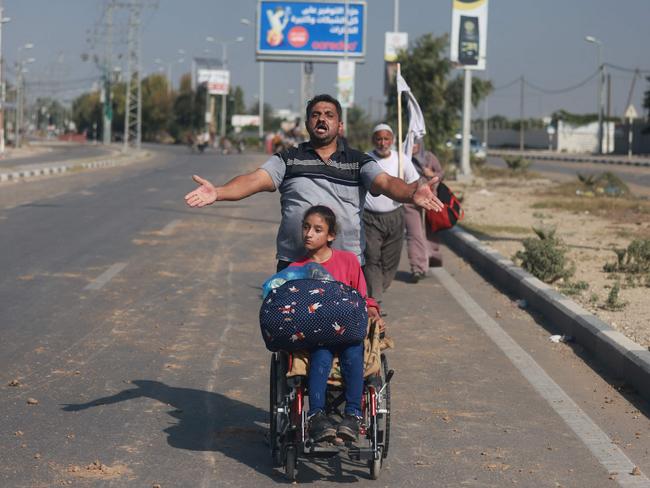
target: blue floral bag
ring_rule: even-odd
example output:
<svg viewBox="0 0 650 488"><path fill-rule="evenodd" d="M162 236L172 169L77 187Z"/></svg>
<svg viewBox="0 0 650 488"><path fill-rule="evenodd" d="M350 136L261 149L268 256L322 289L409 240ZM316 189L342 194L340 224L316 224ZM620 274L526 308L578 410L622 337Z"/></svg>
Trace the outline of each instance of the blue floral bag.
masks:
<svg viewBox="0 0 650 488"><path fill-rule="evenodd" d="M314 279L299 279L289 281L272 290L263 301L260 311L260 327L267 349L274 351L282 350L291 351L301 350L321 346L341 346L359 343L365 338L368 320L365 300L357 290L340 282Z"/></svg>

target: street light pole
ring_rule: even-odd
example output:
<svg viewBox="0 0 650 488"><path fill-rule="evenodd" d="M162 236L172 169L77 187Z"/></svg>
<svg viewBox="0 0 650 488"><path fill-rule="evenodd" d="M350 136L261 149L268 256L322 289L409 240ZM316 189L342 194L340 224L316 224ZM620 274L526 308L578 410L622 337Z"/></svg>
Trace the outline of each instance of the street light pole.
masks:
<svg viewBox="0 0 650 488"><path fill-rule="evenodd" d="M206 41L211 42L217 43L221 44L222 48L222 67L227 70L228 66L227 57L227 45L231 43L240 42L244 42L244 37L238 37L232 40L220 40L216 39L211 36L206 37ZM222 94L221 120L220 135L223 139L226 134L226 114L227 110L226 106L228 93Z"/></svg>
<svg viewBox="0 0 650 488"><path fill-rule="evenodd" d="M2 25L10 21L10 18L6 18L3 16L4 10L2 0L0 0L0 155L5 153L5 141L4 118L5 90L5 86L3 78L3 65L4 61L2 53Z"/></svg>
<svg viewBox="0 0 650 488"><path fill-rule="evenodd" d="M598 119L598 133L597 138L598 142L597 149L597 154L602 154L603 142L603 89L604 67L602 61L602 42L593 36L586 36L585 41L597 45L597 67L599 72L598 77L597 105Z"/></svg>
<svg viewBox="0 0 650 488"><path fill-rule="evenodd" d="M32 58L23 61L22 55L22 51L25 50L31 49L35 46L31 43L26 43L26 44L18 48L17 74L16 121L16 126L14 130L15 134L15 147L20 147L22 142L21 133L24 122L24 102L25 98L24 91L24 80L25 64L33 63L36 59Z"/></svg>
<svg viewBox="0 0 650 488"><path fill-rule="evenodd" d="M258 114L259 118L258 133L259 138L261 142L264 137L264 68L264 61L258 61L259 65L259 83L258 106ZM240 23L247 26L251 25L251 21L246 18L241 18Z"/></svg>
<svg viewBox="0 0 650 488"><path fill-rule="evenodd" d="M226 109L228 93L224 93L222 96L221 117L220 130L220 136L223 142L226 135L226 117L227 107ZM222 41L222 62L223 66L226 70L228 69L227 54L227 43Z"/></svg>

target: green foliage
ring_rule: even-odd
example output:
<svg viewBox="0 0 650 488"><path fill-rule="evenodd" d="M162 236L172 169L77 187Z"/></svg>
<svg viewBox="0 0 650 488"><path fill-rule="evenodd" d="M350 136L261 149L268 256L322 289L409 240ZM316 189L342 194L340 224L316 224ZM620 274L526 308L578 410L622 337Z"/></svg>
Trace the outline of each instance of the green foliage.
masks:
<svg viewBox="0 0 650 488"><path fill-rule="evenodd" d="M364 150L368 150L372 147L370 136L372 130L373 124L366 113L363 109L355 105L348 109L348 115L346 131L346 136L350 146Z"/></svg>
<svg viewBox="0 0 650 488"><path fill-rule="evenodd" d="M564 110L557 110L550 115L552 119L555 126L557 120L561 120L569 124L576 126L580 126L589 124L598 120L598 114L595 113L591 114L576 114L568 112Z"/></svg>
<svg viewBox="0 0 650 488"><path fill-rule="evenodd" d="M596 180L596 176L597 175L593 174L584 175L578 172L577 176L580 182L585 186L591 189L595 186Z"/></svg>
<svg viewBox="0 0 650 488"><path fill-rule="evenodd" d="M154 141L169 139L168 134L177 142L186 142L190 133L202 130L205 125L204 116L206 105L206 91L204 85L192 90L190 74L186 74L181 77L179 90L171 93L166 77L161 74L153 74L141 80L142 96L142 131L144 140ZM94 122L98 124L98 133L102 132L102 106L99 101L99 92L83 94L73 101L72 118L80 131L91 131ZM114 134L119 135L124 133L126 83L114 83L112 87L112 102L113 114L112 129ZM238 86L231 89L231 93L226 98L227 110L230 115L237 113L246 113L243 90ZM265 121L272 121L271 106L265 106ZM220 113L222 97L216 97L216 114ZM266 123L267 129L273 130L273 123ZM227 129L229 133L232 128L228 122Z"/></svg>
<svg viewBox="0 0 650 488"><path fill-rule="evenodd" d="M619 297L620 289L620 285L617 281L612 287L605 302L602 306L603 309L611 311L619 311L623 309L627 304L627 302L622 302Z"/></svg>
<svg viewBox="0 0 650 488"><path fill-rule="evenodd" d="M589 288L589 284L585 281L581 280L580 281L574 282L568 281L562 284L560 291L565 294L571 296L578 295Z"/></svg>
<svg viewBox="0 0 650 488"><path fill-rule="evenodd" d="M102 115L102 107L100 103L100 99L99 92L92 92L81 95L72 102L72 117L79 133L86 132L91 133L93 129L93 124L97 123L99 131L101 127Z"/></svg>
<svg viewBox="0 0 650 488"><path fill-rule="evenodd" d="M154 74L142 79L142 124L143 140L158 141L163 137L163 134L168 133L172 113L173 101L169 89L167 78L161 74Z"/></svg>
<svg viewBox="0 0 650 488"><path fill-rule="evenodd" d="M436 37L431 34L425 34L414 42L407 51L400 53L398 60L401 64L401 72L421 107L426 122L427 134L425 138L425 146L437 154L446 141L452 138L459 127L462 108L463 84L462 75L451 79L453 66L447 55L448 39L446 35ZM492 89L491 82L474 77L472 81L472 104L477 105ZM396 91L393 87L389 92L387 104L387 122L396 125L397 119L397 98Z"/></svg>
<svg viewBox="0 0 650 488"><path fill-rule="evenodd" d="M575 266L570 263L566 256L568 249L561 239L555 237L555 229L541 229L533 228L533 231L537 234L538 238L527 238L522 241L524 247L523 251L518 251L513 258L520 261L522 268L546 283L552 283L562 279L567 280L575 273Z"/></svg>
<svg viewBox="0 0 650 488"><path fill-rule="evenodd" d="M608 273L625 273L627 276L626 280L631 287L640 284L646 286L650 286L650 239L636 239L631 242L626 249L613 249L618 261L614 263L607 263L603 266L603 270Z"/></svg>
<svg viewBox="0 0 650 488"><path fill-rule="evenodd" d="M528 168L530 166L531 162L522 156L505 156L504 160L509 169L515 172L525 172Z"/></svg>

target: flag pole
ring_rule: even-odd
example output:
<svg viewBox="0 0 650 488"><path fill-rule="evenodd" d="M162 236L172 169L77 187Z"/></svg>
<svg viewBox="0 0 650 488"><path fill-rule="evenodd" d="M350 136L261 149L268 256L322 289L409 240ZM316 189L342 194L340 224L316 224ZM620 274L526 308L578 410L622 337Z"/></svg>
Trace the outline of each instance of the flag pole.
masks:
<svg viewBox="0 0 650 488"><path fill-rule="evenodd" d="M397 100L398 122L398 176L400 179L404 179L403 163L402 130L402 108L401 93L397 81L401 76L401 68L400 63L397 63L396 68L396 80Z"/></svg>

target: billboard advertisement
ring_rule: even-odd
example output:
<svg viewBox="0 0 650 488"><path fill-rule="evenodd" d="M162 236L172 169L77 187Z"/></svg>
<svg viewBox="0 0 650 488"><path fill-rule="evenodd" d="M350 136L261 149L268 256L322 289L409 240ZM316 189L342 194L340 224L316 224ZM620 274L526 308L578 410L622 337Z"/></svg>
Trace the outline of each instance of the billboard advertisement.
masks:
<svg viewBox="0 0 650 488"><path fill-rule="evenodd" d="M354 104L355 65L355 61L343 60L339 60L337 68L338 75L337 78L338 95L337 97L342 107L349 108Z"/></svg>
<svg viewBox="0 0 650 488"><path fill-rule="evenodd" d="M453 0L450 58L452 62L456 63L464 68L476 70L484 70L486 66L488 0Z"/></svg>
<svg viewBox="0 0 650 488"><path fill-rule="evenodd" d="M197 72L198 84L207 83L208 93L212 95L226 95L229 93L230 77L230 73L228 70L198 69Z"/></svg>
<svg viewBox="0 0 650 488"><path fill-rule="evenodd" d="M385 43L384 60L387 62L396 62L399 52L408 49L408 33L404 32L385 32Z"/></svg>
<svg viewBox="0 0 650 488"><path fill-rule="evenodd" d="M366 5L364 1L340 1L318 2L290 1L270 1L262 0L258 2L256 54L259 61L336 61L346 56L362 62L365 55ZM347 34L346 31L346 4L347 6Z"/></svg>

